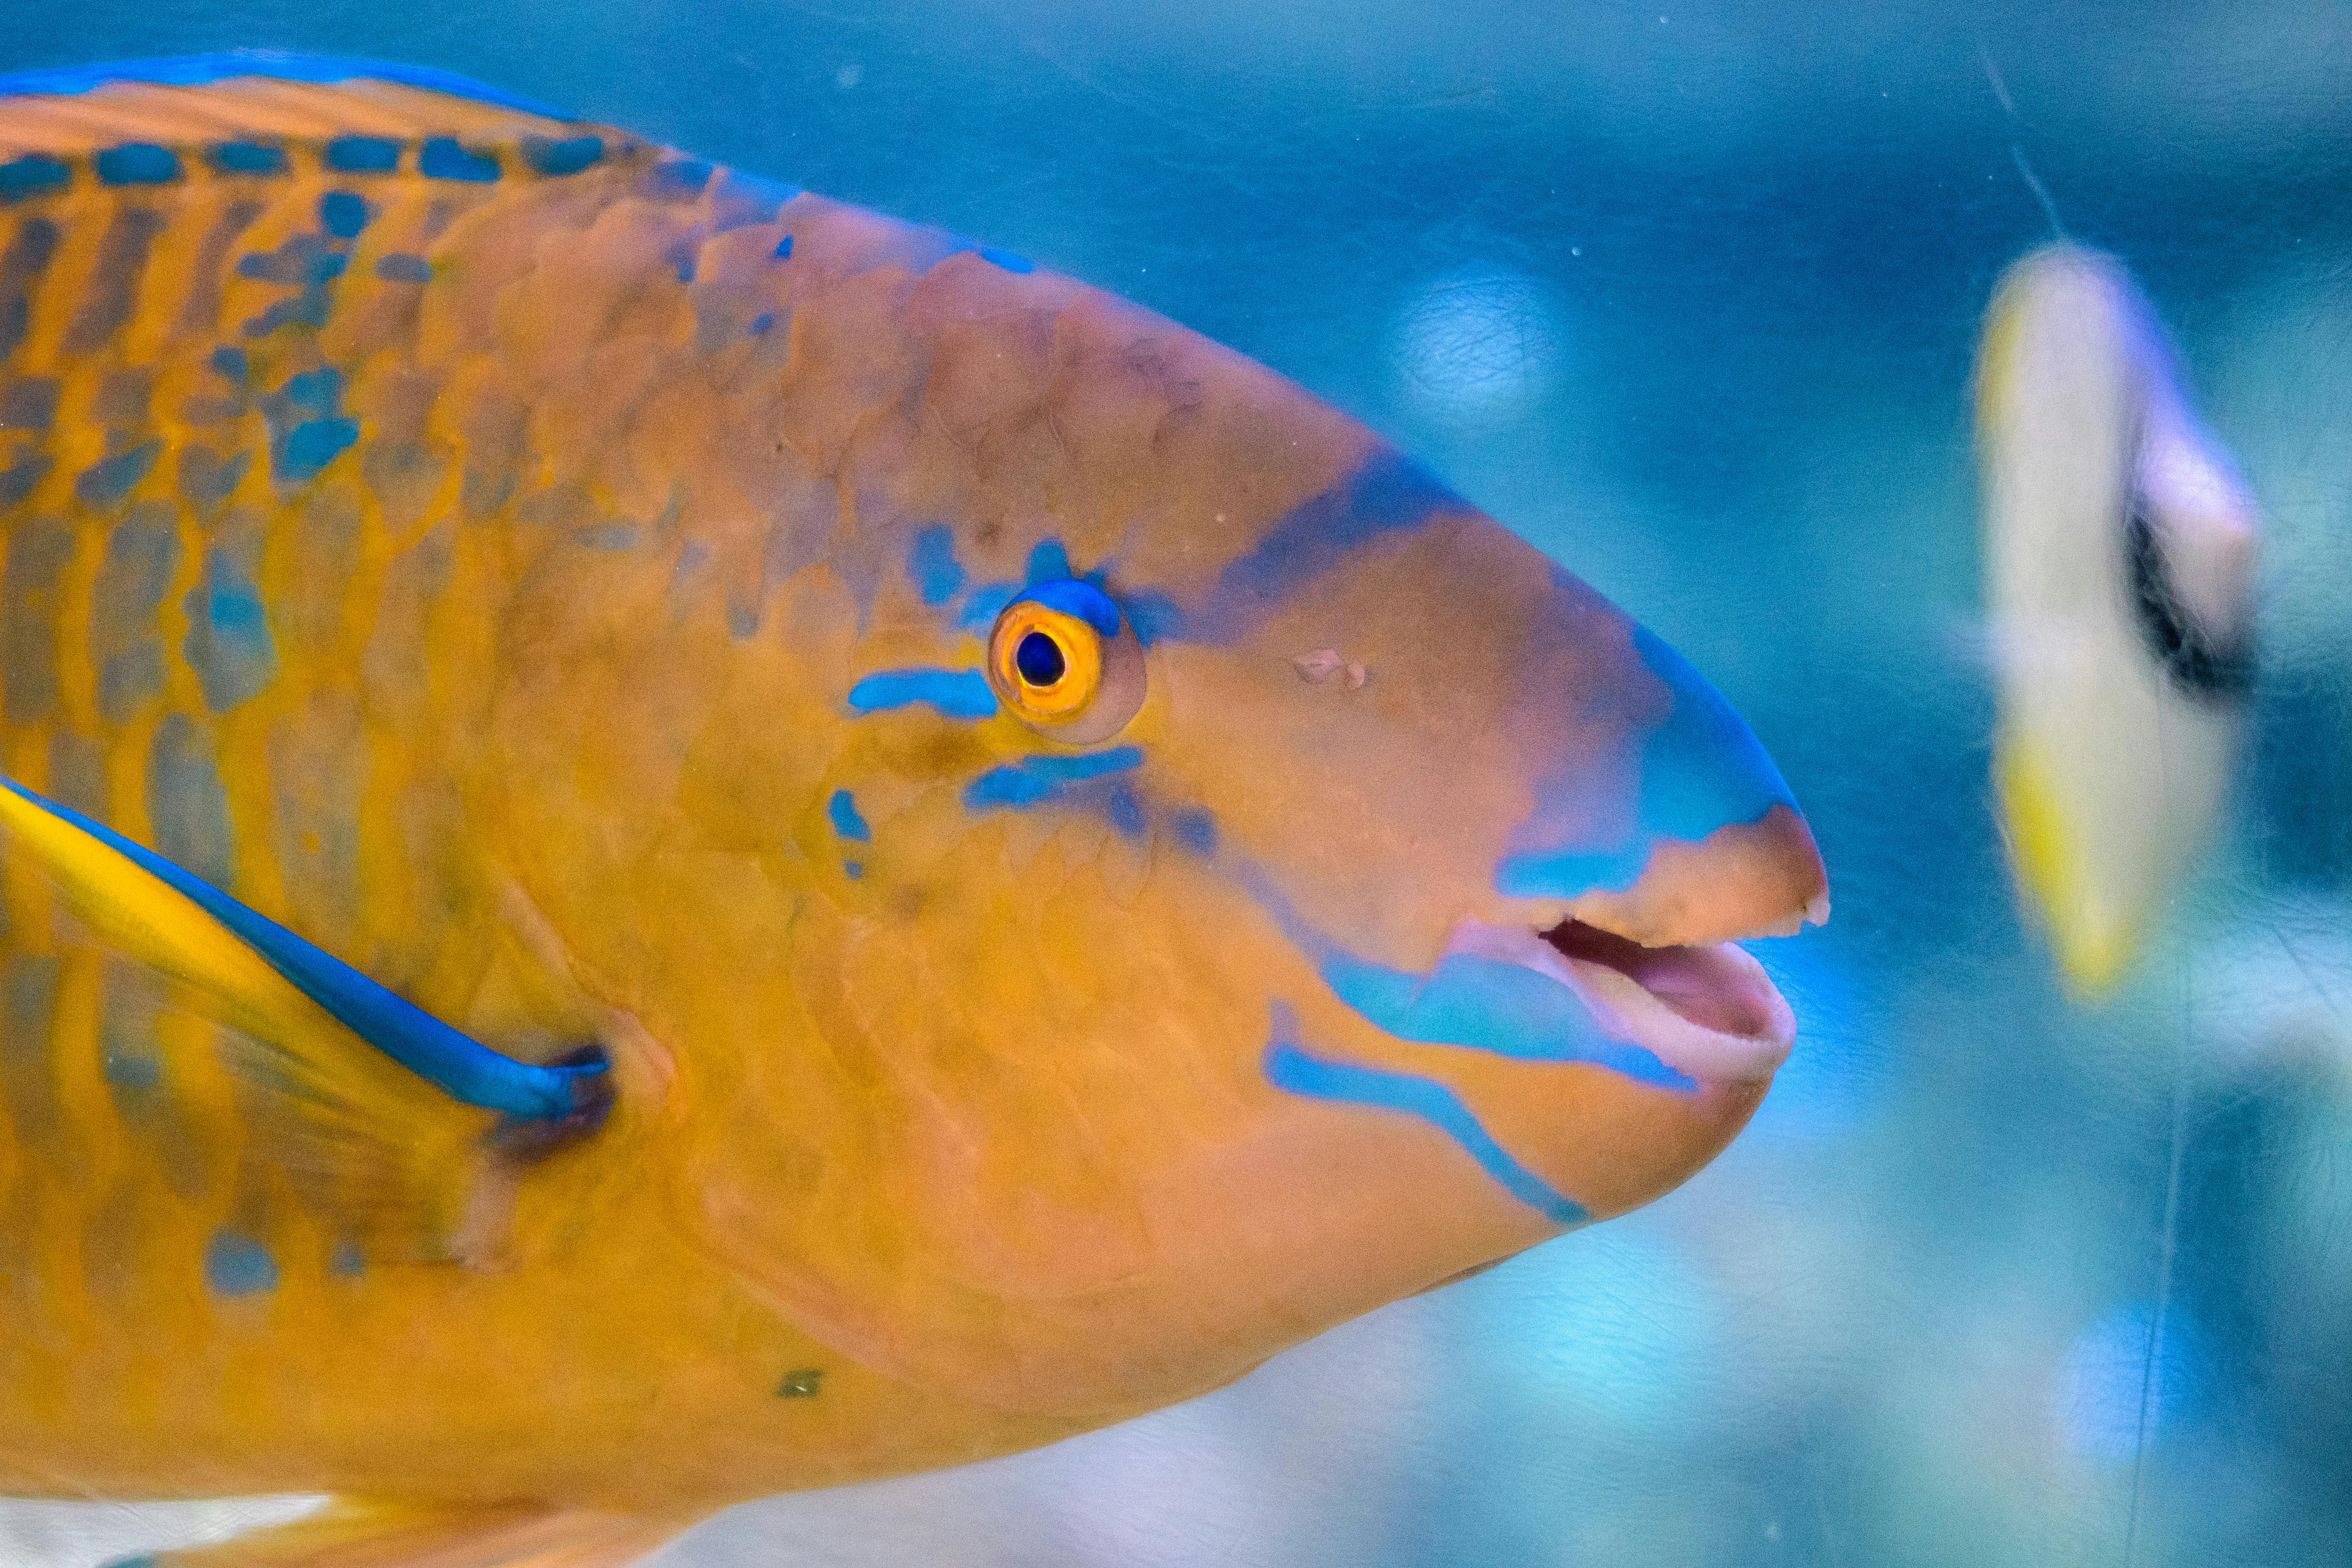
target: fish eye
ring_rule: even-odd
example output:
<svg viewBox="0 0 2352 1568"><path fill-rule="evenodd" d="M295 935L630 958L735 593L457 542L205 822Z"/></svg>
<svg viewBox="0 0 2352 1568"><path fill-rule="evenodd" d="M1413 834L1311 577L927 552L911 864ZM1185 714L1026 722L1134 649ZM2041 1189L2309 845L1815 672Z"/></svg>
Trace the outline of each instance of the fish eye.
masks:
<svg viewBox="0 0 2352 1568"><path fill-rule="evenodd" d="M1117 732L1139 707L1145 681L1140 644L1115 602L1099 588L1082 581L1064 579L1034 585L1002 612L990 637L986 672L1001 701L1029 726L1063 742L1086 744Z"/></svg>

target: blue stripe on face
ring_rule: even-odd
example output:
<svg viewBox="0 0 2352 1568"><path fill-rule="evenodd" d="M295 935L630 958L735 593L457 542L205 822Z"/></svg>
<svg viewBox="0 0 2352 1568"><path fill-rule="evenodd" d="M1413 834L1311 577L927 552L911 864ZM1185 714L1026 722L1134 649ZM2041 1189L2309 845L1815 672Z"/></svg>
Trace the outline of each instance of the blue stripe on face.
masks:
<svg viewBox="0 0 2352 1568"><path fill-rule="evenodd" d="M1631 835L1616 844L1588 848L1517 847L1502 860L1496 872L1496 890L1511 897L1574 898L1593 890L1622 891L1637 881L1659 840L1698 842L1723 826L1756 822L1778 804L1795 809L1794 797L1757 738L1719 694L1671 647L1644 628L1634 628L1634 647L1646 666L1671 690L1673 706L1666 719L1643 741L1636 821Z"/></svg>
<svg viewBox="0 0 2352 1568"><path fill-rule="evenodd" d="M1337 997L1372 1026L1401 1040L1481 1050L1526 1061L1591 1063L1652 1086L1687 1091L1696 1084L1642 1047L1605 1037L1579 994L1566 984L1523 966L1465 952L1444 955L1426 976L1378 965L1351 953L1303 920L1259 868L1239 865L1234 873L1239 883L1311 963Z"/></svg>
<svg viewBox="0 0 2352 1568"><path fill-rule="evenodd" d="M1402 1040L1483 1050L1521 1060L1586 1062L1604 1066L1637 1081L1685 1091L1696 1088L1695 1080L1667 1066L1648 1050L1603 1037L1579 994L1559 981L1523 966L1469 953L1448 954L1425 976L1391 969L1336 951L1320 964L1321 976L1344 1003L1376 1026Z"/></svg>
<svg viewBox="0 0 2352 1568"><path fill-rule="evenodd" d="M604 1062L563 1067L541 1067L515 1060L491 1050L182 868L103 826L2 777L0 785L82 832L192 900L252 949L284 978L362 1039L457 1100L529 1121L560 1119L586 1104L590 1079L606 1070Z"/></svg>
<svg viewBox="0 0 2352 1568"><path fill-rule="evenodd" d="M1441 513L1467 510L1468 507L1423 468L1395 450L1382 448L1339 485L1296 506L1276 522L1255 550L1231 562L1202 600L1180 615L1168 616L1162 635L1197 641L1232 641L1307 584L1323 575L1360 545L1382 533L1416 527Z"/></svg>
<svg viewBox="0 0 2352 1568"><path fill-rule="evenodd" d="M1105 752L1071 756L1032 756L1017 763L997 767L977 777L964 791L964 804L976 810L1002 806L1024 808L1065 796L1069 785L1140 767L1144 755L1138 747L1125 746ZM1128 804L1139 827L1139 808L1129 795Z"/></svg>
<svg viewBox="0 0 2352 1568"><path fill-rule="evenodd" d="M997 712L998 701L983 673L977 670L950 670L937 668L912 668L876 673L858 680L846 695L849 705L862 714L890 710L926 702L946 717L971 720L989 718Z"/></svg>
<svg viewBox="0 0 2352 1568"><path fill-rule="evenodd" d="M1521 1164L1488 1133L1473 1111L1450 1089L1430 1079L1312 1057L1291 1041L1296 1024L1285 1007L1276 1005L1275 1031L1263 1059L1263 1074L1277 1089L1302 1097L1396 1112L1416 1118L1444 1132L1500 1185L1557 1224L1570 1226L1589 1222L1590 1213Z"/></svg>

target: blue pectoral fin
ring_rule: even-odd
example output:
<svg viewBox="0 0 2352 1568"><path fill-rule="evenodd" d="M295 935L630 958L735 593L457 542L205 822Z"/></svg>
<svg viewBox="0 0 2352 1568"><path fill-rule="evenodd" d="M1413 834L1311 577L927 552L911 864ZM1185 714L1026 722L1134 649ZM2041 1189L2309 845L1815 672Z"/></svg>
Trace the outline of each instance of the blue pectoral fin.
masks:
<svg viewBox="0 0 2352 1568"><path fill-rule="evenodd" d="M67 807L0 777L0 823L12 845L37 863L100 939L162 972L215 997L222 1021L267 1044L277 1056L281 1079L346 1108L388 1102L381 1063L387 1059L452 1102L500 1113L511 1123L582 1126L600 1119L610 1095L603 1054L565 1065L537 1066L493 1051L349 965L165 858Z"/></svg>

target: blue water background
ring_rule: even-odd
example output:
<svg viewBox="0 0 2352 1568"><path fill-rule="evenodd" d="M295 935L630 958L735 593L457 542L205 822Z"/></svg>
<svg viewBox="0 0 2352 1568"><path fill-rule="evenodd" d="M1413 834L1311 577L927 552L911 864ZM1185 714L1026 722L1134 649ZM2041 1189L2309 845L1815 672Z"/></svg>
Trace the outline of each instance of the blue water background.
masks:
<svg viewBox="0 0 2352 1568"><path fill-rule="evenodd" d="M1395 437L1678 646L1750 718L1810 813L1835 875L1835 922L1795 942L1757 944L1798 1007L1804 1037L1755 1128L1717 1164L1654 1207L1346 1328L1212 1399L1042 1453L951 1474L738 1510L661 1559L667 1568L800 1564L1160 1565L2323 1563L2352 1561L2352 14L2344 5L1558 4L1164 0L350 4L90 0L0 15L0 70L254 45L377 56L452 68L812 189L974 235L1125 293L1269 363ZM2271 523L2256 732L2231 826L2122 1002L2098 1014L2068 1005L2009 893L1986 785L1991 700L1982 649L1967 395L1974 335L1998 269L2053 230L2023 163L2074 237L2123 254L2174 327L2214 426L2242 457Z"/></svg>

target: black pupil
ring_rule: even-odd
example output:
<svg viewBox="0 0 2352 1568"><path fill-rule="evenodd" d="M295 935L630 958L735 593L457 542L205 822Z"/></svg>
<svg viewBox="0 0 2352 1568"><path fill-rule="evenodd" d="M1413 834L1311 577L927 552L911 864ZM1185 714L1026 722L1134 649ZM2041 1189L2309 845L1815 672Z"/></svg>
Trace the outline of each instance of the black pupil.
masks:
<svg viewBox="0 0 2352 1568"><path fill-rule="evenodd" d="M1014 664L1023 679L1034 687L1050 687L1061 679L1066 668L1064 653L1052 637L1041 631L1031 631L1023 637L1015 650Z"/></svg>

